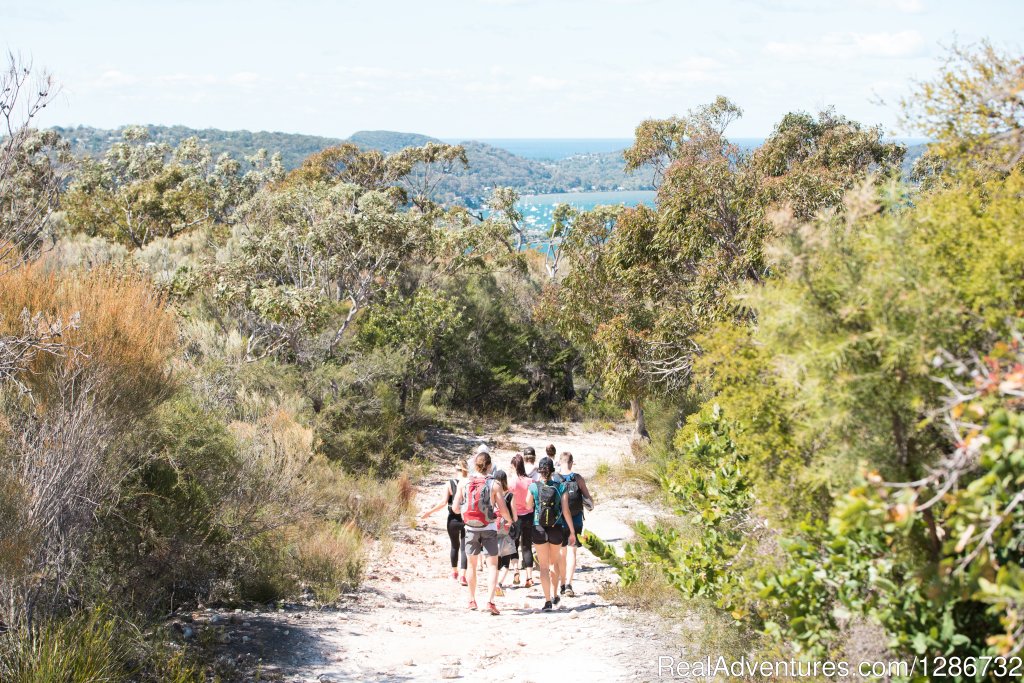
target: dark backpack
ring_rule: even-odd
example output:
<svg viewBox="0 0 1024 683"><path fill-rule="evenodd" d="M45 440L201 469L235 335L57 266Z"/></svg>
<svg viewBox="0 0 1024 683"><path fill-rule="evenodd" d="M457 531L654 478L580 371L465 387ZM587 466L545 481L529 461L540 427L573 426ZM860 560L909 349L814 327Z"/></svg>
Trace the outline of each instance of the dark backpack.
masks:
<svg viewBox="0 0 1024 683"><path fill-rule="evenodd" d="M570 514L575 517L584 513L583 496L578 483L576 480L577 476L575 472L565 476L567 500Z"/></svg>
<svg viewBox="0 0 1024 683"><path fill-rule="evenodd" d="M492 491L493 479L475 477L470 479L466 487L466 506L462 513L463 519L467 526L477 528L484 527L495 521L496 516L492 501Z"/></svg>
<svg viewBox="0 0 1024 683"><path fill-rule="evenodd" d="M552 527L557 525L561 518L561 498L558 487L544 482L537 482L538 493L535 505L535 524L544 527Z"/></svg>

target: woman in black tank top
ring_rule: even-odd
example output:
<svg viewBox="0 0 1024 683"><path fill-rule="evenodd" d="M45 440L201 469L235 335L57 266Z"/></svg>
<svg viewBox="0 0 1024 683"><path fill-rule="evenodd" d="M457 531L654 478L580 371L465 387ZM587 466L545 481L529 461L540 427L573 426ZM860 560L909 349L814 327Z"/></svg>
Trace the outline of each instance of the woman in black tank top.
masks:
<svg viewBox="0 0 1024 683"><path fill-rule="evenodd" d="M434 507L423 514L421 518L425 519L446 506L448 512L446 527L451 544L450 555L450 562L452 570L451 576L462 584L467 585L465 575L467 564L465 545L465 526L461 516L452 512L451 507L455 493L461 480L469 476L465 459L459 459L456 464L454 473L456 477L446 482L444 497Z"/></svg>

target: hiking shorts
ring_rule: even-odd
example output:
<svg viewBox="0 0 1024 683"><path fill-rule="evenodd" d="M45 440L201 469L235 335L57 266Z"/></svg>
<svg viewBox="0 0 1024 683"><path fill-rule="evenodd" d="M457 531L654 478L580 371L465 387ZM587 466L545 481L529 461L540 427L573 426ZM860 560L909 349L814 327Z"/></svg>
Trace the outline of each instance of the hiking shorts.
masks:
<svg viewBox="0 0 1024 683"><path fill-rule="evenodd" d="M534 545L550 544L559 546L563 544L563 540L567 539L568 531L566 527L559 526L545 527L537 525L533 527L532 536L532 540Z"/></svg>
<svg viewBox="0 0 1024 683"><path fill-rule="evenodd" d="M578 547L581 543L581 539L583 532L583 514L573 517L573 525L576 536L576 544ZM562 527L565 533L565 536L561 544L564 547L568 547L569 531L567 527Z"/></svg>
<svg viewBox="0 0 1024 683"><path fill-rule="evenodd" d="M473 556L481 554L490 557L498 557L499 545L496 530L492 529L488 530L471 527L467 525L465 528L465 536L466 552L467 556Z"/></svg>

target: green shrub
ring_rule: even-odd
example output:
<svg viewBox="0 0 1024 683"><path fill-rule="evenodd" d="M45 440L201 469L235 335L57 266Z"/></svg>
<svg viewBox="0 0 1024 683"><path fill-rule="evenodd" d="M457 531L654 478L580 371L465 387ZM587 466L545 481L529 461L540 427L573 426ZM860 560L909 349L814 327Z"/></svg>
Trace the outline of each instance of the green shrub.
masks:
<svg viewBox="0 0 1024 683"><path fill-rule="evenodd" d="M114 590L147 611L172 594L179 601L205 595L218 577L229 573L237 553L236 538L244 535L251 520L239 517L233 504L242 486L241 465L236 442L220 418L201 409L189 395L181 395L157 408L152 420L136 432L125 447L144 454L144 464L125 481L118 505L108 510L94 550L103 578L97 590Z"/></svg>
<svg viewBox="0 0 1024 683"><path fill-rule="evenodd" d="M298 594L299 585L288 549L288 538L285 532L262 535L250 544L248 559L239 572L237 597L243 600L261 603L271 603Z"/></svg>
<svg viewBox="0 0 1024 683"><path fill-rule="evenodd" d="M394 474L401 462L413 456L411 423L401 411L397 392L393 388L378 383L370 395L354 393L333 399L317 416L315 426L316 449L331 460L338 463L346 472L384 477Z"/></svg>
<svg viewBox="0 0 1024 683"><path fill-rule="evenodd" d="M190 663L181 652L171 651L164 643L140 640L130 623L100 608L58 621L46 621L31 639L21 632L13 631L0 637L0 679L7 683L119 683L130 680L158 683L202 683L205 679L201 671Z"/></svg>

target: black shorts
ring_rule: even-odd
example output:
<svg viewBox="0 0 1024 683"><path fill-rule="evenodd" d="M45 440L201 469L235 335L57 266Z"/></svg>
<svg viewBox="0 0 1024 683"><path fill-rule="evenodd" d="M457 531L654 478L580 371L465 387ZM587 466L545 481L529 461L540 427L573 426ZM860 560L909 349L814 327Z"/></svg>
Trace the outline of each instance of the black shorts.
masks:
<svg viewBox="0 0 1024 683"><path fill-rule="evenodd" d="M532 536L533 545L549 544L562 546L567 541L568 529L561 526L545 527L537 525L533 527Z"/></svg>
<svg viewBox="0 0 1024 683"><path fill-rule="evenodd" d="M578 526L574 524L575 529L576 542L576 546L579 546L581 542L580 539L582 535L583 531L582 525L578 525ZM564 537L561 544L562 547L567 547L569 538L569 531L567 527L561 527L564 533Z"/></svg>

